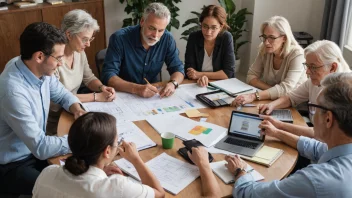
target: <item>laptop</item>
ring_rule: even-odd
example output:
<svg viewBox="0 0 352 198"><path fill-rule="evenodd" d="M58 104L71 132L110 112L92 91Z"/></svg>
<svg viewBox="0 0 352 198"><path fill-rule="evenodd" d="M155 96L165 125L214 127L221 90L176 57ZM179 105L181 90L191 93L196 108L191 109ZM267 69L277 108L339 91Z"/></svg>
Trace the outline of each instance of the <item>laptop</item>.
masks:
<svg viewBox="0 0 352 198"><path fill-rule="evenodd" d="M260 115L236 111L233 111L231 117L230 124L228 130L228 135L219 141L215 146L217 148L239 154L248 156L253 157L256 153L264 144L265 135L261 135L258 127L263 119L258 116Z"/></svg>

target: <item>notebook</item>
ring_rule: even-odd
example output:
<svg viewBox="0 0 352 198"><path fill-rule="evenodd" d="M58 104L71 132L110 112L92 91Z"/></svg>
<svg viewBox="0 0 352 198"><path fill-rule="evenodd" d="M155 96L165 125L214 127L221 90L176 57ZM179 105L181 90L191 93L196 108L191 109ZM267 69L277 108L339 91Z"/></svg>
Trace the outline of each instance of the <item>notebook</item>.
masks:
<svg viewBox="0 0 352 198"><path fill-rule="evenodd" d="M209 85L219 89L225 92L232 94L247 93L251 93L255 92L256 88L245 83L235 78L229 78L231 79L222 80L211 82L209 82Z"/></svg>
<svg viewBox="0 0 352 198"><path fill-rule="evenodd" d="M181 191L185 188L197 178L200 176L198 167L182 161L175 158L166 154L167 153L163 153L158 156L152 159L145 163L158 180L163 188L174 195L178 194ZM139 181L141 180L136 170L132 164L125 159L123 157L122 159L116 160L115 163L120 169L135 179Z"/></svg>
<svg viewBox="0 0 352 198"><path fill-rule="evenodd" d="M234 183L234 176L224 165L228 163L224 160L222 161L221 161L210 163L210 165L214 173L215 174L226 184ZM247 164L246 172L247 170L249 175L250 174L251 174L254 180L257 181L263 180L264 178L260 173L255 170L249 165Z"/></svg>
<svg viewBox="0 0 352 198"><path fill-rule="evenodd" d="M242 159L243 159L257 163L265 166L269 167L282 155L284 151L283 150L267 146L264 145L255 155L256 156L251 157L240 155Z"/></svg>

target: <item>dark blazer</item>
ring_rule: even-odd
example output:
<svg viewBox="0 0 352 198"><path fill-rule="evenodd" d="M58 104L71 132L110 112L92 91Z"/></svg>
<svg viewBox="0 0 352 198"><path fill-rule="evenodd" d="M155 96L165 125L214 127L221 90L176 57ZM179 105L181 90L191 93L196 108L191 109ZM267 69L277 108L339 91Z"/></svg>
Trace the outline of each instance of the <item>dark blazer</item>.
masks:
<svg viewBox="0 0 352 198"><path fill-rule="evenodd" d="M233 38L231 34L227 31L219 34L216 39L214 48L213 53L213 60L212 58L213 70L215 72L221 70L223 70L229 79L234 77L235 59L233 43ZM185 59L185 74L188 68L193 68L198 71L202 70L203 61L204 57L204 38L201 30L191 33L189 36L186 48Z"/></svg>

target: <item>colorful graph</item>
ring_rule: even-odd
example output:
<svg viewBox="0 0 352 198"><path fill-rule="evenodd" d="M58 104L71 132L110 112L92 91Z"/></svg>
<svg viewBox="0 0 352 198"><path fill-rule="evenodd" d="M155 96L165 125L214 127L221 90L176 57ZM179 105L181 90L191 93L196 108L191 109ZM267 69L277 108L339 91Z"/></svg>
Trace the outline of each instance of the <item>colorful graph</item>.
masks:
<svg viewBox="0 0 352 198"><path fill-rule="evenodd" d="M189 133L195 135L206 134L206 135L210 133L212 130L211 128L207 128L202 126L196 126L190 131L189 132Z"/></svg>

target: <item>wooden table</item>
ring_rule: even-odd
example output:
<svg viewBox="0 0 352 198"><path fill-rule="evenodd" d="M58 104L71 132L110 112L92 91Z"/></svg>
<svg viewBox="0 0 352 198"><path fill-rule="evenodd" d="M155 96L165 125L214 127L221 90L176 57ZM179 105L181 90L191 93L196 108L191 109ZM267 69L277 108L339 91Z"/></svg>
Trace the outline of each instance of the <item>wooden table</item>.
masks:
<svg viewBox="0 0 352 198"><path fill-rule="evenodd" d="M279 180L287 176L291 171L295 165L298 157L298 152L280 141L274 138L266 136L265 145L277 148L284 150L283 155L269 168L252 162L248 162L251 166L265 177L265 181ZM133 122L152 139L158 146L138 152L145 163L146 162L158 155L165 152L169 155L181 160L185 161L176 151L183 146L182 141L176 138L174 147L168 150L164 150L161 145L161 139L159 134L144 120L140 121ZM207 122L213 123L223 127L228 128L230 120L231 112L235 109L232 107L223 107L215 109L208 109L210 108L199 109L200 112L207 113L210 115L207 120ZM166 193L166 197L201 197L201 180L199 177L176 196ZM69 129L73 122L73 116L70 114L64 111L61 115L59 122L58 131L59 131L58 136L64 135L68 133ZM221 189L222 196L232 196L233 185L226 185L217 177L216 177ZM306 126L305 122L298 112L295 109L291 108L294 124ZM243 107L242 111L253 113L258 113L257 107ZM224 154L213 154L215 161L220 161L224 159ZM59 164L59 159L63 157L58 157L50 160L51 163ZM266 103L270 101L260 101L260 103ZM198 121L199 119L193 119Z"/></svg>

